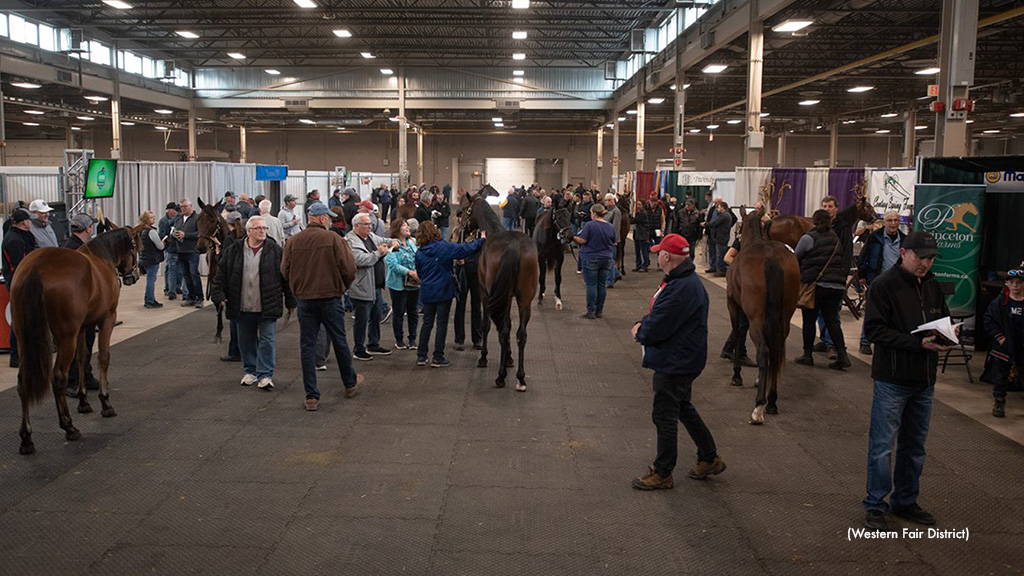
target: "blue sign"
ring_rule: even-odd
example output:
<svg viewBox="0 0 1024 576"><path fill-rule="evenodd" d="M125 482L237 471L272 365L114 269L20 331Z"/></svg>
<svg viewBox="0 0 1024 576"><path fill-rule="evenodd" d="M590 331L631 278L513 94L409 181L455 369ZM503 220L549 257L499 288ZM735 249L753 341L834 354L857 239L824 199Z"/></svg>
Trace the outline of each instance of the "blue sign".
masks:
<svg viewBox="0 0 1024 576"><path fill-rule="evenodd" d="M256 181L283 181L287 179L288 169L288 165L256 165Z"/></svg>

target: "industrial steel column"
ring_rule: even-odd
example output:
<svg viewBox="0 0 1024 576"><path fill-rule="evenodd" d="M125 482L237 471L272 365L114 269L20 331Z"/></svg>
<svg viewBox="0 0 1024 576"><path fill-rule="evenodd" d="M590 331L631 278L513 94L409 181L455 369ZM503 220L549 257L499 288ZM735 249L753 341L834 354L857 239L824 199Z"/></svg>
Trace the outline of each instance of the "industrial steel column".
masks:
<svg viewBox="0 0 1024 576"><path fill-rule="evenodd" d="M685 150L684 144L685 124L685 72L681 67L677 67L675 76L676 88L674 96L674 113L673 128L674 132L673 145L673 162L674 166L677 170L682 168L683 157ZM678 48L677 52L676 63L681 62L680 56L682 52L682 48Z"/></svg>
<svg viewBox="0 0 1024 576"><path fill-rule="evenodd" d="M839 128L839 123L837 119L830 125L829 165L830 168L834 168L837 166L838 156Z"/></svg>
<svg viewBox="0 0 1024 576"><path fill-rule="evenodd" d="M0 165L5 166L7 165L6 152L5 106L3 98L2 86L0 86Z"/></svg>
<svg viewBox="0 0 1024 576"><path fill-rule="evenodd" d="M244 125L239 126L240 147L240 152L239 163L246 163L247 159L247 138L246 129Z"/></svg>
<svg viewBox="0 0 1024 576"><path fill-rule="evenodd" d="M619 182L619 164L620 166L619 147L620 123L617 115L619 111L612 111L616 115L613 124L612 158L612 184L614 187L616 193L620 193Z"/></svg>
<svg viewBox="0 0 1024 576"><path fill-rule="evenodd" d="M781 132L778 139L777 162L777 167L786 167L786 158L787 136L787 132Z"/></svg>
<svg viewBox="0 0 1024 576"><path fill-rule="evenodd" d="M643 170L644 164L644 141L645 119L645 99L644 91L646 80L644 73L637 74L637 97L636 108L637 112L636 117L636 141L635 168L638 172Z"/></svg>
<svg viewBox="0 0 1024 576"><path fill-rule="evenodd" d="M399 131L399 173L400 193L409 187L410 174L408 168L407 131L405 117L405 78L404 67L399 70L398 86L399 108L398 119Z"/></svg>
<svg viewBox="0 0 1024 576"><path fill-rule="evenodd" d="M197 160L196 127L196 115L194 99L190 99L188 122L188 161L193 162Z"/></svg>
<svg viewBox="0 0 1024 576"><path fill-rule="evenodd" d="M111 116L112 138L111 159L120 159L122 150L121 102L120 97L118 68L115 61L112 76L112 81ZM115 58L117 58L118 51L115 45Z"/></svg>
<svg viewBox="0 0 1024 576"><path fill-rule="evenodd" d="M746 118L745 167L756 167L760 165L760 158L764 145L764 137L761 127L760 117L762 98L764 37L764 24L759 15L759 2L755 0L750 0L749 4L750 14L750 19L748 39L749 50L747 102Z"/></svg>
<svg viewBox="0 0 1024 576"><path fill-rule="evenodd" d="M66 123L65 129L66 149L75 149L76 147L74 144L74 132L72 128L71 120L69 118Z"/></svg>
<svg viewBox="0 0 1024 576"><path fill-rule="evenodd" d="M966 156L970 154L967 138L967 105L970 87L973 83L977 40L979 0L943 0L941 34L939 44L939 101L944 104L944 111L937 113L936 124L935 155L950 157Z"/></svg>
<svg viewBox="0 0 1024 576"><path fill-rule="evenodd" d="M416 128L417 138L417 180L420 184L425 183L424 176L424 163L423 159L424 155L424 134L422 128Z"/></svg>
<svg viewBox="0 0 1024 576"><path fill-rule="evenodd" d="M903 166L910 167L914 166L914 161L916 154L916 142L915 138L916 124L916 109L912 107L904 113L903 144Z"/></svg>
<svg viewBox="0 0 1024 576"><path fill-rule="evenodd" d="M595 177L596 185L601 189L603 189L601 179L601 170L603 167L603 148L604 126L604 125L598 128L597 135L596 160L595 169Z"/></svg>

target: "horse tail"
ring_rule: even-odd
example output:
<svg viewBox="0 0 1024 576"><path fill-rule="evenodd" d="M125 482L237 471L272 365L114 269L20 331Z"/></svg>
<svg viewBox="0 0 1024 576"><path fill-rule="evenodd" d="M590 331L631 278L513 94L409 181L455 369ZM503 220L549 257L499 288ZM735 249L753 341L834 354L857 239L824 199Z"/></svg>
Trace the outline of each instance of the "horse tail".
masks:
<svg viewBox="0 0 1024 576"><path fill-rule="evenodd" d="M768 391L777 386L778 381L784 361L786 341L786 327L782 312L784 297L784 273L777 258L766 258L765 263L765 274L766 284L764 320L762 324L763 336L763 341L766 345L768 353Z"/></svg>
<svg viewBox="0 0 1024 576"><path fill-rule="evenodd" d="M17 289L12 295L11 308L13 324L21 327L18 339L20 358L20 367L18 383L19 394L29 402L38 402L43 398L51 385L52 375L52 359L50 345L49 327L43 297L43 286L39 272L35 270L29 270L27 275L21 277Z"/></svg>
<svg viewBox="0 0 1024 576"><path fill-rule="evenodd" d="M518 240L513 237L504 251L492 284L489 289L486 307L488 315L498 324L509 314L511 301L513 297L513 293L518 281L520 258L520 246Z"/></svg>

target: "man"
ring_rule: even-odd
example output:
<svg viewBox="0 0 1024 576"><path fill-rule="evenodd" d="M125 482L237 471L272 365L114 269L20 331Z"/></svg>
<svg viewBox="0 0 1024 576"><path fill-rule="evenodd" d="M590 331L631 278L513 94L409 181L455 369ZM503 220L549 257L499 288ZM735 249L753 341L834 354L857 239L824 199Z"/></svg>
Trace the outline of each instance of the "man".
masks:
<svg viewBox="0 0 1024 576"><path fill-rule="evenodd" d="M526 234L532 237L534 232L535 227L538 216L538 212L542 204L540 198L541 189L535 187L532 191L528 192L523 202L522 211L522 216L524 220L524 230Z"/></svg>
<svg viewBox="0 0 1024 576"><path fill-rule="evenodd" d="M637 212L634 218L634 242L636 266L632 271L640 273L647 273L650 263L649 259L650 249L654 231L657 226L657 216L654 208L649 201L645 201Z"/></svg>
<svg viewBox="0 0 1024 576"><path fill-rule="evenodd" d="M222 206L221 217L226 218L229 213L234 211L238 211L239 206L237 201L237 197L233 191L227 191L224 195Z"/></svg>
<svg viewBox="0 0 1024 576"><path fill-rule="evenodd" d="M59 243L55 233L49 221L49 214L52 210L48 203L41 199L33 200L28 208L31 214L32 224L30 231L35 238L37 247L58 247Z"/></svg>
<svg viewBox="0 0 1024 576"><path fill-rule="evenodd" d="M700 214L696 207L695 201L691 198L687 198L680 209L677 209L674 218L673 226L674 226L673 232L683 236L688 242L691 247L691 258L693 250L701 236Z"/></svg>
<svg viewBox="0 0 1024 576"><path fill-rule="evenodd" d="M380 208L380 217L383 221L388 222L391 213L392 197L392 190L382 183L379 190L378 197L378 205Z"/></svg>
<svg viewBox="0 0 1024 576"><path fill-rule="evenodd" d="M329 199L328 206L329 208L333 208L336 206L342 206L341 189L339 188L335 188L332 193L332 195Z"/></svg>
<svg viewBox="0 0 1024 576"><path fill-rule="evenodd" d="M423 222L432 220L432 211L433 195L428 192L424 192L421 196L420 203L417 207L414 216L418 222L423 223Z"/></svg>
<svg viewBox="0 0 1024 576"><path fill-rule="evenodd" d="M616 203L617 198L614 193L609 193L604 196L603 200L607 213L605 217L605 221L611 224L614 229L616 236L616 252L618 249L618 245L622 241L620 229L622 218L621 212ZM616 253L613 253L612 261L608 273L606 284L607 288L613 288L616 281L621 277L621 273L617 268L616 257Z"/></svg>
<svg viewBox="0 0 1024 576"><path fill-rule="evenodd" d="M165 279L165 288L164 293L170 301L176 299L177 293L183 290L183 277L180 273L178 262L177 243L170 240L171 232L177 215L178 205L174 202L169 202L165 209L165 215L158 221L158 234L165 244L165 265L164 269ZM183 298L187 299L187 292Z"/></svg>
<svg viewBox="0 0 1024 576"><path fill-rule="evenodd" d="M458 284L458 293L455 304L454 319L454 327L455 335L453 348L457 351L465 350L466 332L465 316L467 305L470 305L470 336L473 350L481 350L483 340L483 324L484 320L479 280L478 257L480 252L475 252L464 259L456 261L455 273L461 280ZM475 240L479 232L474 232L471 237L467 236L461 240L466 243Z"/></svg>
<svg viewBox="0 0 1024 576"><path fill-rule="evenodd" d="M249 218L255 212L253 204L250 201L246 193L241 193L238 198L238 201L236 205L238 211L244 219Z"/></svg>
<svg viewBox="0 0 1024 576"><path fill-rule="evenodd" d="M388 228L377 215L377 208L370 200L363 200L357 204L357 214L365 214L369 216L371 225L370 231L380 237L386 237L389 233Z"/></svg>
<svg viewBox="0 0 1024 576"><path fill-rule="evenodd" d="M355 189L350 187L346 187L343 192L343 202L342 206L346 222L347 229L352 230L352 219L358 211L359 196Z"/></svg>
<svg viewBox="0 0 1024 576"><path fill-rule="evenodd" d="M838 208L838 201L835 196L827 195L822 200L820 206L829 213L832 220L832 228L840 240L839 252L843 269L849 271L853 265L853 243L852 226L856 219L857 209L855 204L840 212ZM824 317L819 313L818 320L818 325L821 341L813 347L815 352L827 352L830 359L836 357L835 347L825 327Z"/></svg>
<svg viewBox="0 0 1024 576"><path fill-rule="evenodd" d="M269 213L272 207L272 202L267 199L263 199L258 203L259 215L264 221L267 227L267 236L273 239L279 247L284 245L285 239L284 229L281 220Z"/></svg>
<svg viewBox="0 0 1024 576"><path fill-rule="evenodd" d="M933 335L911 334L919 325L949 316L949 311L941 287L930 270L938 253L937 241L930 233L919 231L908 235L900 250L901 258L896 265L876 278L868 295L865 323L868 339L875 347L872 364L874 387L869 436L867 468L867 495L862 504L866 510L865 527L874 530L886 530L886 511L917 524L932 525L935 517L918 506L919 481L925 461L925 444L929 426L939 354L954 348L939 343ZM893 445L897 439L895 476L891 464ZM889 503L884 500L892 492Z"/></svg>
<svg viewBox="0 0 1024 576"><path fill-rule="evenodd" d="M643 366L654 371L653 382L654 394L652 419L657 429L657 456L646 475L633 479L633 487L642 490L669 489L674 486L673 473L677 460L677 421L681 421L697 447L697 464L687 473L691 479L702 479L722 473L727 467L718 455L713 437L691 402L692 384L705 367L707 354L708 316L709 297L695 271L687 240L676 234L670 234L650 249L658 255L658 265L666 275L649 306L649 313L633 326L633 336L644 348Z"/></svg>
<svg viewBox="0 0 1024 576"><path fill-rule="evenodd" d="M715 276L723 278L726 274L726 264L723 259L728 249L730 232L736 222L736 216L732 214L727 203L719 200L715 205L716 216L709 225L709 233L708 238L709 246L714 244L714 257L712 264Z"/></svg>
<svg viewBox="0 0 1024 576"><path fill-rule="evenodd" d="M268 227L263 216L253 216L245 224L247 235L244 240L230 244L223 252L211 289L211 299L221 304L227 317L237 323L238 343L243 365L242 386L256 384L259 389L269 391L274 387L273 378L276 361L276 322L283 314L283 301L290 310L297 306L281 274L282 248L268 234Z"/></svg>
<svg viewBox="0 0 1024 576"><path fill-rule="evenodd" d="M384 259L391 250L392 241L372 233L372 224L370 214L360 213L353 218L353 233L346 236L357 267L355 280L349 288L349 292L355 311L355 319L353 325L354 343L352 355L355 359L366 361L372 360L374 356L390 355L391 351L380 346L381 305L379 301L382 290L385 286L386 267ZM369 345L364 347L369 327Z"/></svg>
<svg viewBox="0 0 1024 576"><path fill-rule="evenodd" d="M315 189L307 193L306 202L307 207L312 204L317 202L321 202L319 190Z"/></svg>
<svg viewBox="0 0 1024 576"><path fill-rule="evenodd" d="M331 210L319 203L311 208L308 228L290 238L283 249L281 271L298 303L301 359L305 395L304 408L308 411L316 411L319 405L320 393L317 387L315 359L317 334L321 325L325 325L333 344L347 399L356 396L363 379L354 372L345 333L345 321L340 298L354 281L356 269L354 260L348 244L341 236L329 231Z"/></svg>
<svg viewBox="0 0 1024 576"><path fill-rule="evenodd" d="M504 203L501 205L502 209L502 222L505 229L511 231L517 228L520 215L520 199L514 187L509 190Z"/></svg>
<svg viewBox="0 0 1024 576"><path fill-rule="evenodd" d="M304 228L295 208L297 199L294 195L286 194L283 199L284 207L279 211L278 218L281 222L283 228L285 243L292 236L300 232Z"/></svg>
<svg viewBox="0 0 1024 576"><path fill-rule="evenodd" d="M179 203L181 212L174 221L174 232L173 236L176 240L179 263L179 268L184 277L188 292L188 297L182 302L181 307L193 306L201 309L203 305L203 293L201 280L198 269L199 257L197 242L199 236L197 227L198 215L194 212L192 204L189 199L185 198Z"/></svg>
<svg viewBox="0 0 1024 576"><path fill-rule="evenodd" d="M861 288L866 291L874 280L884 272L895 266L900 257L900 250L906 238L906 234L900 230L900 217L898 211L887 211L883 217L883 228L869 235L861 252L858 264L858 277ZM871 356L872 352L866 333L865 327L863 324L860 339L860 353Z"/></svg>
<svg viewBox="0 0 1024 576"><path fill-rule="evenodd" d="M18 266L27 254L37 247L36 238L30 230L33 225L30 213L23 209L17 209L12 214L10 220L11 226L4 235L2 243L2 273L9 293L14 274ZM14 368L19 368L18 346L13 327L10 328L10 350L9 367Z"/></svg>
<svg viewBox="0 0 1024 576"><path fill-rule="evenodd" d="M92 238L96 221L90 216L84 213L80 213L73 216L69 221L69 229L71 234L61 247L73 250L78 249Z"/></svg>
<svg viewBox="0 0 1024 576"><path fill-rule="evenodd" d="M710 233L710 224L716 218L718 213L716 208L717 202L722 200L721 196L713 199L709 191L705 196L706 207L702 211L703 218L701 224L703 235L708 236ZM709 242L706 243L705 254L708 268L704 273L714 273L714 269L715 253L716 247Z"/></svg>

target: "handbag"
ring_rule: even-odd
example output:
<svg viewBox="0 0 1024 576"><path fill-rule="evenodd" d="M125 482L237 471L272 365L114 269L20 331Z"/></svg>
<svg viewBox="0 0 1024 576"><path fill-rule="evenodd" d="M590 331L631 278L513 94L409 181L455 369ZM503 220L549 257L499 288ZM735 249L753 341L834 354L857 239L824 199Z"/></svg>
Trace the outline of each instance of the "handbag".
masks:
<svg viewBox="0 0 1024 576"><path fill-rule="evenodd" d="M819 273L816 279L812 282L801 283L797 304L797 307L804 310L815 310L815 294L817 283L822 277L825 271L830 264L837 252L839 245L838 240L833 251L825 265Z"/></svg>

